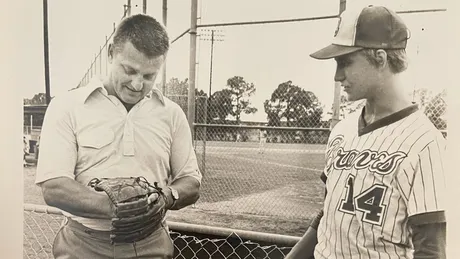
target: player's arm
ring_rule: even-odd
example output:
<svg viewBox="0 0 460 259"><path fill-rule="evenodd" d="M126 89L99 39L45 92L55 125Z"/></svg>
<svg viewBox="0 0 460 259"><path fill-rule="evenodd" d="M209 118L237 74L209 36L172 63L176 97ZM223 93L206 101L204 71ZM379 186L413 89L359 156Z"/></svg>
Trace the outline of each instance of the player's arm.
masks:
<svg viewBox="0 0 460 259"><path fill-rule="evenodd" d="M437 222L433 223L420 224L414 223L410 224L413 232L413 236L412 240L414 247L414 259L446 259L446 222Z"/></svg>
<svg viewBox="0 0 460 259"><path fill-rule="evenodd" d="M77 145L75 136L73 119L66 104L67 100L60 100L59 97L52 100L46 112L41 133L40 146L40 155L37 166L35 183L42 189L43 197L47 205L53 206L75 215L92 218L107 218L110 214L110 203L107 196L90 190L90 189L74 180L74 174L77 158Z"/></svg>
<svg viewBox="0 0 460 259"><path fill-rule="evenodd" d="M445 166L444 160L445 156L445 142L441 135L440 137L430 142L420 150L410 164L404 167L398 178L398 183L402 191L403 195L407 200L408 218L408 225L412 230L412 240L414 247L414 259L442 259L446 258L446 219L445 214L446 194L444 170Z"/></svg>
<svg viewBox="0 0 460 259"><path fill-rule="evenodd" d="M55 207L77 216L89 218L113 218L113 211L110 200L106 194L92 191L85 186L72 179L65 177L60 177L45 181L41 185L43 196L47 205Z"/></svg>
<svg viewBox="0 0 460 259"><path fill-rule="evenodd" d="M313 258L314 252L315 247L317 243L317 229L320 221L323 215L323 210L320 210L315 217L311 222L309 227L306 232L286 256L285 259L306 259Z"/></svg>
<svg viewBox="0 0 460 259"><path fill-rule="evenodd" d="M185 115L181 109L178 106L174 118L173 133L170 160L171 171L173 182L169 185L178 192L179 198L175 203L173 207L167 205L167 209L178 210L195 203L199 199L201 180L202 176L199 170L195 152L193 146L191 131ZM172 197L169 188L165 188L167 200L171 201Z"/></svg>

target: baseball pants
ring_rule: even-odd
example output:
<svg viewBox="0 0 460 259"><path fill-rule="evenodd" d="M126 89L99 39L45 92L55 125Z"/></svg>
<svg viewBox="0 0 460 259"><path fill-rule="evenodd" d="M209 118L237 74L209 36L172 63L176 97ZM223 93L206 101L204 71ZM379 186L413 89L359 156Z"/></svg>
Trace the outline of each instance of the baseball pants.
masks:
<svg viewBox="0 0 460 259"><path fill-rule="evenodd" d="M53 247L53 254L55 259L117 259L140 258L163 259L169 259L173 258L174 246L169 234L169 230L167 226L161 226L153 233L148 237L138 242L125 244L110 244L109 231L99 231L88 228L81 224L67 217L63 223L54 240Z"/></svg>

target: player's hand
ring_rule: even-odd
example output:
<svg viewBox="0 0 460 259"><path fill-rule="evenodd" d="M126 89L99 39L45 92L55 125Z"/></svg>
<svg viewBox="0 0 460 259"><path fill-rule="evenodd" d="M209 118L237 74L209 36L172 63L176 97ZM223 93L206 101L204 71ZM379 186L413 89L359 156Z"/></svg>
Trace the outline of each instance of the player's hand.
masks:
<svg viewBox="0 0 460 259"><path fill-rule="evenodd" d="M101 196L100 197L102 201L102 208L103 206L105 213L106 211L105 215L107 219L111 219L115 217L116 216L115 211L115 207L113 203L107 195L101 194L97 194Z"/></svg>
<svg viewBox="0 0 460 259"><path fill-rule="evenodd" d="M168 210L170 209L173 203L171 191L169 188L162 188L163 195L162 199L158 199L159 195L156 193L151 194L148 198L148 204L150 204L156 201L157 199L160 200L157 205L153 205L156 206L163 206Z"/></svg>

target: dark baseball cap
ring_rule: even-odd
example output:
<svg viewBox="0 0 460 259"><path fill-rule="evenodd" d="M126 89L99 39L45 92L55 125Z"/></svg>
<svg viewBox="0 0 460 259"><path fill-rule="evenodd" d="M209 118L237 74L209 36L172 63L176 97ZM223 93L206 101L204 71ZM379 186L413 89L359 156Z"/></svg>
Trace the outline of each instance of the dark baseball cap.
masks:
<svg viewBox="0 0 460 259"><path fill-rule="evenodd" d="M348 54L365 48L382 49L406 49L407 41L410 37L410 32L402 19L393 11L383 6L378 6L368 5L363 8L353 9L348 9L343 12L339 18L339 22L333 39L332 44L309 55L316 59L328 59Z"/></svg>

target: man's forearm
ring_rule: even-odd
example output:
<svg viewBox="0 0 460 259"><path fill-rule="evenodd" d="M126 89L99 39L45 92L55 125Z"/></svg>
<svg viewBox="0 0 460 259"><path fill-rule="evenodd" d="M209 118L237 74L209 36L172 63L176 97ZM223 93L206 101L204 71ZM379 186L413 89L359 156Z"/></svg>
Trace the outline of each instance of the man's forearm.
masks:
<svg viewBox="0 0 460 259"><path fill-rule="evenodd" d="M430 224L416 225L412 226L413 233L414 255L414 259L446 259L446 223L428 223Z"/></svg>
<svg viewBox="0 0 460 259"><path fill-rule="evenodd" d="M98 193L93 191L72 179L64 177L49 180L41 184L44 199L47 204L77 216L91 218L107 219L112 217L113 213L110 200L105 193Z"/></svg>
<svg viewBox="0 0 460 259"><path fill-rule="evenodd" d="M170 185L173 188L179 193L179 198L171 209L172 210L178 210L185 207L195 203L199 199L200 193L199 194L200 187L200 183L195 178L187 176L176 180ZM171 200L170 194L168 195Z"/></svg>

